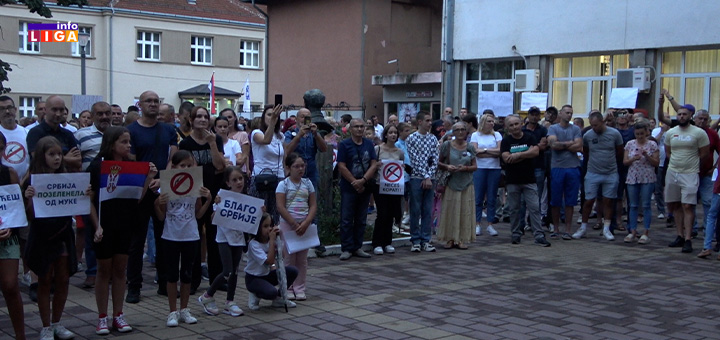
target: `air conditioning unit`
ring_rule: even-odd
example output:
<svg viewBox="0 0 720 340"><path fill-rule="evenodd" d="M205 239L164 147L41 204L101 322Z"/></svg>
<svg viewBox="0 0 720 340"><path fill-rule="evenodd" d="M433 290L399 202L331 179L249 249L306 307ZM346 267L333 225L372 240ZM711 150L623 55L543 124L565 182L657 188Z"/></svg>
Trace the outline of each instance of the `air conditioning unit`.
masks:
<svg viewBox="0 0 720 340"><path fill-rule="evenodd" d="M539 85L539 69L524 69L522 70L515 70L515 92L519 92L536 91Z"/></svg>
<svg viewBox="0 0 720 340"><path fill-rule="evenodd" d="M617 72L617 88L636 88L640 91L649 91L651 86L651 80L650 68L642 67L643 68L620 69Z"/></svg>

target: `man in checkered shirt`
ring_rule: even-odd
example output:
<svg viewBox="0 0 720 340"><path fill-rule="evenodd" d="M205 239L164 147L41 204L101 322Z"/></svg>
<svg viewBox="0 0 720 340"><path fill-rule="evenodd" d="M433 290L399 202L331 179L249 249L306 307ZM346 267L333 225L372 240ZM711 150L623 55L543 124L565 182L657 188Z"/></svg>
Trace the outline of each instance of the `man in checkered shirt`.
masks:
<svg viewBox="0 0 720 340"><path fill-rule="evenodd" d="M432 120L430 114L425 111L419 111L416 117L418 124L418 130L407 138L406 143L413 167L410 183L410 229L412 246L410 252L418 252L422 251L435 252L435 247L430 243L431 235L431 218L434 194L433 181L438 162L438 139L430 131Z"/></svg>

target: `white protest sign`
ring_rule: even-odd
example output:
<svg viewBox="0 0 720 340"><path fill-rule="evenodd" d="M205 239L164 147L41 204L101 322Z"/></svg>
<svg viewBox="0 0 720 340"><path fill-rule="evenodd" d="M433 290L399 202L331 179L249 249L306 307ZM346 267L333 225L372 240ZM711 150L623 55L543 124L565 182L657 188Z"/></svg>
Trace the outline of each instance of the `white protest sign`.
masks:
<svg viewBox="0 0 720 340"><path fill-rule="evenodd" d="M337 164L337 156L338 152L337 149L333 148L333 170L334 170Z"/></svg>
<svg viewBox="0 0 720 340"><path fill-rule="evenodd" d="M301 236L296 233L288 223L283 220L280 221L279 228L281 230L284 241L289 254L293 254L297 252L312 248L320 245L320 241L318 235L317 224L311 224Z"/></svg>
<svg viewBox="0 0 720 340"><path fill-rule="evenodd" d="M212 224L233 230L240 231L256 235L263 212L264 200L222 189L217 195L222 199L218 205L212 220Z"/></svg>
<svg viewBox="0 0 720 340"><path fill-rule="evenodd" d="M533 106L539 107L540 111L545 111L547 108L548 97L548 93L543 93L521 92L521 100L520 111L527 111Z"/></svg>
<svg viewBox="0 0 720 340"><path fill-rule="evenodd" d="M91 202L90 197L85 195L85 191L90 185L90 173L60 173L58 174L31 174L31 183L35 190L33 201L35 216L39 218L81 215L88 215L90 212L90 206Z"/></svg>
<svg viewBox="0 0 720 340"><path fill-rule="evenodd" d="M172 199L184 197L200 197L199 189L203 186L203 182L202 167L197 166L183 169L170 169L160 171L161 191L169 194L169 199Z"/></svg>
<svg viewBox="0 0 720 340"><path fill-rule="evenodd" d="M403 162L398 160L382 160L382 165L380 171L379 193L389 195L404 195L404 175Z"/></svg>
<svg viewBox="0 0 720 340"><path fill-rule="evenodd" d="M478 96L478 112L482 113L485 109L492 109L496 117L505 117L514 113L513 110L513 92L503 92L481 91Z"/></svg>
<svg viewBox="0 0 720 340"><path fill-rule="evenodd" d="M638 89L636 88L613 88L609 99L608 108L636 108Z"/></svg>
<svg viewBox="0 0 720 340"><path fill-rule="evenodd" d="M0 186L0 229L23 227L28 225L22 194L18 184L11 184L9 185Z"/></svg>

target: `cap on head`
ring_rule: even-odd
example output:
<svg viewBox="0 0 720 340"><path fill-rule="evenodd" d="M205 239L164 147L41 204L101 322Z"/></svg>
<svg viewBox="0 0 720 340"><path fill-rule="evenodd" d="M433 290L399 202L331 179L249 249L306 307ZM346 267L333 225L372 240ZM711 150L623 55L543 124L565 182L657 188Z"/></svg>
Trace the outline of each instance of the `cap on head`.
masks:
<svg viewBox="0 0 720 340"><path fill-rule="evenodd" d="M684 108L690 111L691 114L694 114L696 110L694 106L691 104L686 104L681 107Z"/></svg>
<svg viewBox="0 0 720 340"><path fill-rule="evenodd" d="M535 106L529 107L528 114L540 114L541 112L539 108Z"/></svg>

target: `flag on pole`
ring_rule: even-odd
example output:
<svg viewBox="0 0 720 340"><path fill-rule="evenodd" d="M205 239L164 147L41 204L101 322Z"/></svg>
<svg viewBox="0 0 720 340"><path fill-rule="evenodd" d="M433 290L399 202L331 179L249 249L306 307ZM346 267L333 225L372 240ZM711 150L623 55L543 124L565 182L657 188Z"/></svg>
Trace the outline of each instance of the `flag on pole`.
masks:
<svg viewBox="0 0 720 340"><path fill-rule="evenodd" d="M149 162L109 161L102 161L100 175L100 189L99 197L101 201L117 198L140 199L149 170Z"/></svg>
<svg viewBox="0 0 720 340"><path fill-rule="evenodd" d="M246 78L246 82L244 90L245 94L244 97L243 108L243 112L247 112L247 113L251 112L250 90L249 78Z"/></svg>
<svg viewBox="0 0 720 340"><path fill-rule="evenodd" d="M211 78L211 79L208 85L208 89L210 90L210 98L211 114L214 115L216 114L215 97L214 75L214 71L211 77Z"/></svg>

